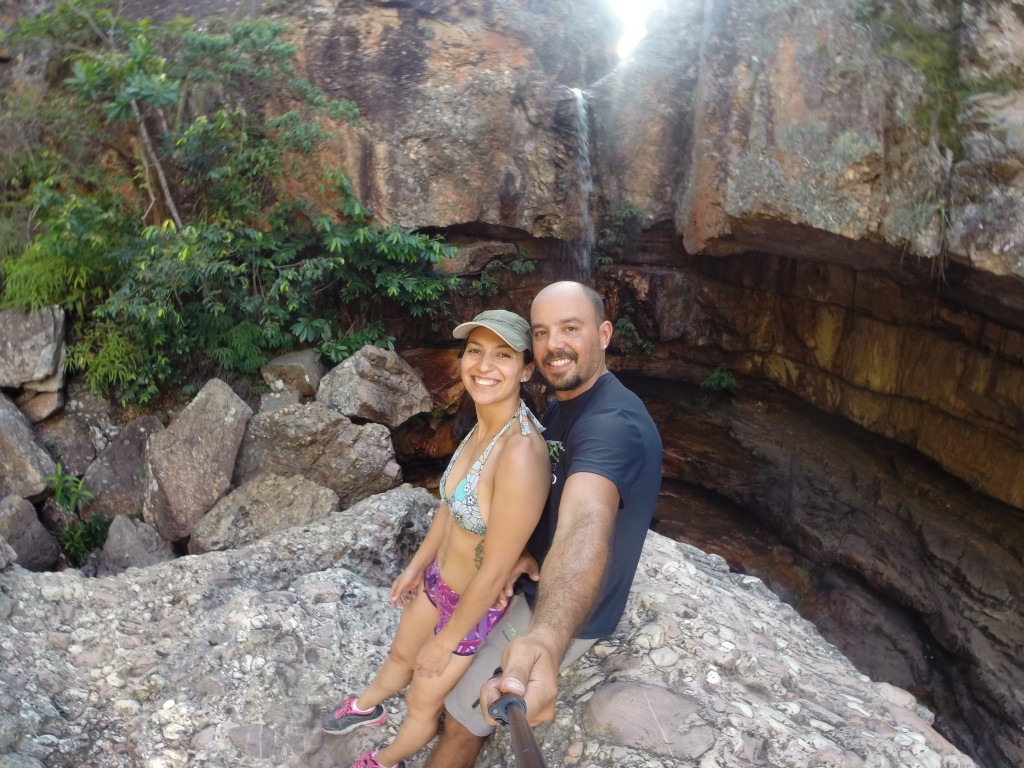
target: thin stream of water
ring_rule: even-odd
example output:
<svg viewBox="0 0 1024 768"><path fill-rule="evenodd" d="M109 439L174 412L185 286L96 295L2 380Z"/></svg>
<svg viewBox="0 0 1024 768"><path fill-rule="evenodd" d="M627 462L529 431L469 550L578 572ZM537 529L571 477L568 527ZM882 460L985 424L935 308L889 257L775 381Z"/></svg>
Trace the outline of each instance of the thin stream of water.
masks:
<svg viewBox="0 0 1024 768"><path fill-rule="evenodd" d="M577 88L567 88L574 101L577 142L572 168L579 204L580 235L573 241L572 252L572 268L574 278L587 285L592 285L595 266L593 252L596 239L596 229L591 213L591 199L594 187L594 182L592 173L589 117L586 92Z"/></svg>

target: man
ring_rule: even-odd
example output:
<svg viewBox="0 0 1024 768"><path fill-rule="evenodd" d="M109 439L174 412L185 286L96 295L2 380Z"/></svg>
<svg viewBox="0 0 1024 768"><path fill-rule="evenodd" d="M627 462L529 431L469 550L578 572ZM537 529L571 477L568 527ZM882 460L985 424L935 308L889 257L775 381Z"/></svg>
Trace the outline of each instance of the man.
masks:
<svg viewBox="0 0 1024 768"><path fill-rule="evenodd" d="M507 692L523 696L532 725L553 718L559 668L574 662L598 639L613 632L623 612L660 486L662 443L644 405L608 371L604 354L613 333L599 294L579 283L559 282L540 290L530 310L535 362L556 398L544 414L545 434L552 460L552 487L542 518L527 547L532 558L522 564L524 595L518 595L459 685L446 699L447 716L442 737L426 764L427 768L471 768L494 723L485 712L488 704ZM499 662L504 673L490 678Z"/></svg>

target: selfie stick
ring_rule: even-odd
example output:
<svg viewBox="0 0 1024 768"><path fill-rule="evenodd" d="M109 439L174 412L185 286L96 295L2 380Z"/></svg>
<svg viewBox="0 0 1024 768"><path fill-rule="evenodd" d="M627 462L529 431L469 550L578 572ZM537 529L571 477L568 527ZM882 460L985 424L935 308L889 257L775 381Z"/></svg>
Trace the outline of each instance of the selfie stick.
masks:
<svg viewBox="0 0 1024 768"><path fill-rule="evenodd" d="M496 722L509 728L517 768L546 768L546 764L538 744L534 737L526 716L526 708L523 698L514 694L505 694L490 705L487 710Z"/></svg>

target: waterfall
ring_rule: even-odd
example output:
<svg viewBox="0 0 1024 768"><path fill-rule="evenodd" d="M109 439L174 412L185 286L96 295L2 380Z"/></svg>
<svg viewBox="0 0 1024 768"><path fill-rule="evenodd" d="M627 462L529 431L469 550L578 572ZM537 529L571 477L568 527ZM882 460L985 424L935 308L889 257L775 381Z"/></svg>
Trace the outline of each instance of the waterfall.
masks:
<svg viewBox="0 0 1024 768"><path fill-rule="evenodd" d="M593 251L596 239L595 226L591 215L590 204L594 185L591 164L589 118L587 104L587 93L577 88L567 88L574 101L577 142L572 165L573 181L575 185L579 202L579 211L580 233L572 244L572 270L574 278L587 285L592 285L595 268Z"/></svg>

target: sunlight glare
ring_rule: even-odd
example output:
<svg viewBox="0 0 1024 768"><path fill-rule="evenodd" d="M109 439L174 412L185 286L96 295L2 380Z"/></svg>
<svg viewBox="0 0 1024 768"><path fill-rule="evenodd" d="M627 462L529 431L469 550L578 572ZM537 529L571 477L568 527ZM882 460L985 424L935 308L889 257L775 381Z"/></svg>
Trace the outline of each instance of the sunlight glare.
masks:
<svg viewBox="0 0 1024 768"><path fill-rule="evenodd" d="M652 10L660 4L663 0L607 0L614 11L620 18L624 26L624 33L618 44L618 51L620 59L626 59L637 44L647 33L646 20Z"/></svg>

